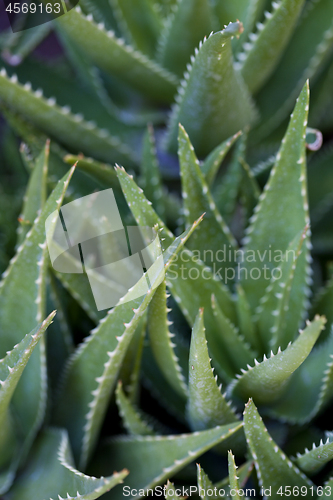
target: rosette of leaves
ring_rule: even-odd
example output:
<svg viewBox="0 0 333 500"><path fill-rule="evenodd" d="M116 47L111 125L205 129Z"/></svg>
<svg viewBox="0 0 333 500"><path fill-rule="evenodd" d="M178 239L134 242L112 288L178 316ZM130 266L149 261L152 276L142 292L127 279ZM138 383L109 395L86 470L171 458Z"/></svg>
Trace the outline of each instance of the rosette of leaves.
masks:
<svg viewBox="0 0 333 500"><path fill-rule="evenodd" d="M277 487L298 487L309 499L318 482L328 489L332 482L321 475L333 457L330 429L322 429L315 422L332 401L332 344L330 306L331 281L310 306L311 266L306 161L306 135L310 93L306 83L298 99L275 162L263 192L244 158L244 139L239 134L222 143L200 164L185 129L179 126L178 138L183 208L178 212L176 197L168 206L163 193L151 128L144 139L142 171L137 181L122 168L114 169L93 159L78 158L79 169L69 184L73 168L56 182L64 165L59 155L63 150L47 143L35 160L41 135L31 140L31 150L20 148L28 169L33 165L22 211L17 251L4 275L0 290L1 365L1 493L5 500L25 499L122 497L125 490L133 498L172 478L177 484L195 484L194 462L200 456L197 482L203 489L218 485L228 499L229 489L254 484L257 489L272 487L278 499ZM134 301L122 301L106 314L97 311L85 276L57 273L49 265L44 224L47 216L66 202L97 188L113 187L124 220L159 229L165 265L165 279L155 276L158 287ZM238 139L227 173L221 178L217 175L220 162ZM229 477L222 479L229 448L244 462L237 474L233 456L229 453ZM161 412L143 402L149 393L165 410ZM179 226L175 237L163 220L174 220L176 212ZM242 254L228 223L244 236ZM165 493L169 499L173 489L168 482ZM260 420L258 410L264 418L271 438ZM250 397L254 401L247 404L243 420L240 414ZM119 429L119 416L127 435ZM236 275L240 263L243 271Z"/></svg>

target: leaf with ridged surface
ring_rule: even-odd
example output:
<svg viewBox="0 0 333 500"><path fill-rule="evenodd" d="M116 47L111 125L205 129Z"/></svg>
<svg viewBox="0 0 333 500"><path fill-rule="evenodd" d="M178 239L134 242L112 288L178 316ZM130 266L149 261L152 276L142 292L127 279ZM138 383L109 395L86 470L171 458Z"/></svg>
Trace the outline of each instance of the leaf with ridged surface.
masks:
<svg viewBox="0 0 333 500"><path fill-rule="evenodd" d="M315 474L324 467L326 463L333 459L333 437L330 432L325 443L321 440L318 446L314 442L311 450L306 449L303 454L298 453L295 462L300 469L304 472L309 475Z"/></svg>
<svg viewBox="0 0 333 500"><path fill-rule="evenodd" d="M252 311L254 311L269 284L273 271L279 263L278 259L283 255L292 239L309 223L306 178L305 138L309 105L309 89L306 83L298 99L287 131L268 181L260 198L254 214L251 219L251 223L246 232L243 264L244 270L241 274L241 284L248 298ZM308 251L309 243L308 238L305 243L307 249L298 260L294 281L290 296L290 308L292 315L287 317L291 325L294 321L294 328L297 332L299 318L304 309L308 276Z"/></svg>
<svg viewBox="0 0 333 500"><path fill-rule="evenodd" d="M156 43L161 30L161 19L152 1L150 0L144 0L139 3L134 0L111 0L111 3L121 29L129 42L139 50L150 57L154 57L155 47Z"/></svg>
<svg viewBox="0 0 333 500"><path fill-rule="evenodd" d="M219 213L204 177L197 159L192 145L184 128L180 124L178 137L179 145L179 154L182 191L184 202L184 212L187 224L196 219L200 214L205 213L205 217L201 226L188 245L190 249L195 250L201 260L211 267L217 266L223 269L235 266L234 257L234 251L238 246L228 227ZM220 257L220 252L224 253L224 259ZM230 253L232 258L228 258Z"/></svg>
<svg viewBox="0 0 333 500"><path fill-rule="evenodd" d="M81 114L72 114L69 107L57 105L53 98L45 99L40 88L32 93L30 82L23 85L17 82L17 78L14 74L10 79L6 76L6 72L2 70L0 76L0 99L17 112L27 117L32 124L53 136L60 142L67 146L81 150L88 155L92 155L102 160L108 161L112 160L125 161L131 165L137 161L136 157L129 147L118 138L110 134L108 130L98 128L95 122L85 120Z"/></svg>
<svg viewBox="0 0 333 500"><path fill-rule="evenodd" d="M260 125L254 134L256 138L268 135L278 125L285 119L293 107L293 103L307 78L315 79L324 62L330 54L333 42L333 3L329 0L321 0L312 2L308 2L285 52L280 62L270 80L258 95L257 102L262 121ZM307 36L311 32L311 39Z"/></svg>
<svg viewBox="0 0 333 500"><path fill-rule="evenodd" d="M166 20L159 42L157 53L157 59L161 65L180 77L183 75L190 57L201 40L211 32L213 28L209 0L178 0L171 15Z"/></svg>
<svg viewBox="0 0 333 500"><path fill-rule="evenodd" d="M156 100L160 100L164 102L171 102L176 89L178 79L173 75L145 56L128 45L123 40L116 37L113 31L107 31L103 23L96 24L91 15L87 16L83 15L79 8L71 10L66 16L62 16L54 22L60 23L67 33L74 39L77 44L92 61L96 65L111 75L121 79L143 93Z"/></svg>
<svg viewBox="0 0 333 500"><path fill-rule="evenodd" d="M74 171L73 167L68 174L59 182L47 201L39 217L34 221L34 225L27 235L23 243L18 249L0 284L0 305L1 357L7 351L12 349L13 345L20 342L28 330L32 331L35 327L45 316L45 275L47 267L47 254L45 230L45 222L50 213L60 208L71 177ZM47 389L44 340L42 339L34 350L21 377L12 400L12 405L21 429L22 435L26 440L26 450L30 446L40 425L44 415L46 403Z"/></svg>
<svg viewBox="0 0 333 500"><path fill-rule="evenodd" d="M250 363L252 363L257 354L252 350L250 345L246 342L244 337L239 332L238 328L225 316L216 300L214 294L212 297L212 310L218 327L219 337L224 348L225 356L230 359L234 369L236 372L245 367Z"/></svg>
<svg viewBox="0 0 333 500"><path fill-rule="evenodd" d="M142 178L141 183L145 193L145 195L152 203L153 208L154 208L159 216L163 219L165 214L165 209L163 201L163 194L160 171L156 152L156 148L153 128L149 125L143 141L143 147L141 165Z"/></svg>
<svg viewBox="0 0 333 500"><path fill-rule="evenodd" d="M203 319L203 310L201 309L198 314L192 330L189 364L189 396L187 404L187 411L188 419L193 430L200 430L237 421L238 419L228 402L222 394L213 373L208 352Z"/></svg>
<svg viewBox="0 0 333 500"><path fill-rule="evenodd" d="M241 136L241 132L237 132L236 134L215 148L207 157L204 161L201 166L201 170L203 173L209 186L212 185L216 177L219 168L224 159L237 139Z"/></svg>
<svg viewBox="0 0 333 500"><path fill-rule="evenodd" d="M224 366L220 359L220 344L216 342L216 325L211 313L211 295L214 294L223 312L231 321L235 321L236 317L235 306L231 294L221 281L222 275L218 281L218 274L213 272L188 249L184 249L173 263L166 275L168 287L189 323L193 326L199 307L205 308L207 334L215 364L217 363L218 372L228 376L229 380L233 377L233 369ZM142 191L131 177L123 169L117 168L117 174L128 204L138 224L145 226L152 227L157 224L160 229L161 244L163 249L172 243L174 237L156 213Z"/></svg>
<svg viewBox="0 0 333 500"><path fill-rule="evenodd" d="M305 0L283 0L278 3L273 3L273 12L265 12L267 20L264 24L259 23L258 28L258 33L252 34L251 41L245 45L245 51L238 54L240 68L243 78L252 94L256 93L264 84L268 80L278 63L291 37Z"/></svg>
<svg viewBox="0 0 333 500"><path fill-rule="evenodd" d="M258 329L266 352L270 349L276 350L280 346L283 350L294 338L297 331L289 329L286 320L286 313L289 309L289 298L298 258L302 250L302 246L308 231L308 226L304 231L293 239L286 252L281 263L279 277L272 277L271 283L267 288L265 294L260 301L260 307L257 308L258 320Z"/></svg>
<svg viewBox="0 0 333 500"><path fill-rule="evenodd" d="M224 30L210 36L201 43L195 53L195 57L190 58L192 65L186 73L179 87L176 103L171 115L168 127L167 143L169 150L176 151L177 147L178 124L181 123L187 131L199 157L209 154L213 148L250 123L253 117L253 107L247 90L241 76L234 70L231 49L231 38L240 33L241 27L240 23L232 23Z"/></svg>
<svg viewBox="0 0 333 500"><path fill-rule="evenodd" d="M47 143L44 150L40 154L35 163L35 165L30 177L24 199L23 209L19 219L21 224L18 231L18 245L22 244L26 235L31 227L39 212L45 203L46 197L46 185L48 165L49 148L49 144Z"/></svg>
<svg viewBox="0 0 333 500"><path fill-rule="evenodd" d="M105 474L114 468L125 467L129 469L130 473L124 484L129 490L133 488L146 490L164 482L168 478L172 476L205 452L232 436L242 428L242 423L234 423L191 434L186 434L162 436L128 437L120 437L107 441L98 451L94 460L94 469L100 473ZM112 500L123 498L123 488L116 488L112 493ZM128 498L139 498L135 495Z"/></svg>
<svg viewBox="0 0 333 500"><path fill-rule="evenodd" d="M158 287L150 304L148 311L148 329L151 348L157 363L161 371L174 390L184 397L187 397L187 388L180 364L174 349L175 345L172 341L173 334L170 331L169 327L171 323L168 319L169 308L167 306L167 297L165 279Z"/></svg>
<svg viewBox="0 0 333 500"><path fill-rule="evenodd" d="M229 484L231 489L235 494L232 496L237 500L241 500L241 497L239 493L240 488L239 483L239 479L237 475L237 467L235 463L235 459L231 451L229 451L228 454L228 466L229 480Z"/></svg>
<svg viewBox="0 0 333 500"><path fill-rule="evenodd" d="M59 425L67 428L72 442L74 455L81 468L85 467L95 445L111 394L116 382L119 371L129 345L141 318L152 298L155 290L163 278L163 272L158 265L160 261L156 261L148 271L150 284L150 290L146 293L147 283L145 275L121 298L116 307L109 310L107 314L78 348L68 362L53 420ZM187 231L177 238L163 254L165 271L170 266L175 256L180 250L201 220L195 223ZM132 298L137 296L142 291L138 298ZM99 358L99 363L94 362Z"/></svg>
<svg viewBox="0 0 333 500"><path fill-rule="evenodd" d="M287 422L294 424L298 423L301 424L309 421L316 416L323 406L332 397L333 363L332 359L333 355L333 335L332 332L328 339L324 342L315 347L307 358L291 377L286 390L281 400L272 405L269 410L269 415Z"/></svg>
<svg viewBox="0 0 333 500"><path fill-rule="evenodd" d="M303 498L312 498L310 489L313 484L288 458L272 439L267 430L252 400L250 400L246 405L244 413L244 428L247 442L254 460L255 466L260 487L271 488L270 499L277 500L282 497L278 493L279 488L284 485L290 486L292 491L293 486L306 487L306 494Z"/></svg>
<svg viewBox="0 0 333 500"><path fill-rule="evenodd" d="M95 500L123 481L129 471L114 472L112 476L99 478L87 476L75 469L66 431L59 429L47 429L41 433L35 443L29 458L28 465L8 494L8 500L43 500L47 499L54 500Z"/></svg>
<svg viewBox="0 0 333 500"><path fill-rule="evenodd" d="M305 330L301 332L297 339L282 352L278 351L276 355L272 354L268 359L264 355L264 360L260 363L256 362L254 367L250 367L247 371L243 370L242 375L238 375L237 380L230 385L228 389L230 393L244 400L251 396L259 404L267 405L278 400L287 389L288 381L291 376L309 355L325 324L325 318L317 316L313 322L307 324Z"/></svg>
<svg viewBox="0 0 333 500"><path fill-rule="evenodd" d="M55 316L54 311L46 320L35 328L31 333L26 335L13 349L7 353L6 357L0 360L0 458L0 467L2 468L8 465L13 458L15 453L19 452L19 443L22 437L16 428L10 410L10 405L14 392L31 355L36 346Z"/></svg>
<svg viewBox="0 0 333 500"><path fill-rule="evenodd" d="M145 421L143 416L133 405L127 397L123 391L121 382L119 382L116 391L116 400L119 412L122 418L122 422L129 434L136 435L151 435L155 434L153 427L149 423Z"/></svg>

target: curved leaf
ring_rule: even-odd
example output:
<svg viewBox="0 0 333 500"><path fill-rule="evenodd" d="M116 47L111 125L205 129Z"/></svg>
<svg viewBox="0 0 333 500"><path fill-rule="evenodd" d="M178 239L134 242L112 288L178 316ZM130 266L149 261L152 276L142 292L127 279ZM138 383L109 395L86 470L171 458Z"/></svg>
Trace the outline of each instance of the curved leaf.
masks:
<svg viewBox="0 0 333 500"><path fill-rule="evenodd" d="M188 419L193 430L200 430L237 421L238 419L229 403L221 393L221 389L217 385L217 381L214 377L209 358L203 320L203 312L202 308L199 312L192 330L189 364L189 396L187 406Z"/></svg>
<svg viewBox="0 0 333 500"><path fill-rule="evenodd" d="M116 400L120 415L121 415L123 424L129 434L138 435L151 435L155 434L153 427L149 423L145 421L143 416L139 412L132 404L126 396L122 388L121 382L119 382L116 391Z"/></svg>
<svg viewBox="0 0 333 500"><path fill-rule="evenodd" d="M253 115L253 108L248 92L240 75L234 70L231 49L231 38L241 32L240 22L229 25L226 29L210 36L201 43L195 53L195 57L191 58L191 66L185 74L184 78L179 87L176 99L177 103L172 112L168 126L167 145L170 150L176 151L177 145L178 124L181 123L186 129L199 157L206 155L221 142L242 129L252 121Z"/></svg>

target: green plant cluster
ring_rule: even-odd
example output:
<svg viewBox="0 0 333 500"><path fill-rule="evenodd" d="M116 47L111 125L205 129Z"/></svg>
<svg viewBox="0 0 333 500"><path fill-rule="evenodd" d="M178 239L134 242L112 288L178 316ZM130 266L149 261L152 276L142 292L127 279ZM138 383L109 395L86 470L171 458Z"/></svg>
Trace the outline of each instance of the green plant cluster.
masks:
<svg viewBox="0 0 333 500"><path fill-rule="evenodd" d="M330 141L333 129L333 0L137 0L80 0L80 6L48 24L0 38L3 60L0 76L0 106L4 117L0 197L0 267L3 272L0 287L0 497L5 500L106 499L136 498L159 485L165 485L165 499L176 500L175 487L198 486L197 498L244 498L245 488L254 488L257 498L270 497L333 498L333 436L330 418L333 400L333 280L332 275L333 151ZM58 272L52 268L46 243L45 222L49 215L71 200L112 187L124 223L158 229L165 268L149 275L151 287L147 294L127 301L126 297L108 311L98 311L86 275ZM54 62L38 60L32 51L53 29L62 47L62 55ZM98 224L91 214L83 214L92 225ZM142 289L140 279L129 293ZM225 493L210 496L207 491L216 489Z"/></svg>

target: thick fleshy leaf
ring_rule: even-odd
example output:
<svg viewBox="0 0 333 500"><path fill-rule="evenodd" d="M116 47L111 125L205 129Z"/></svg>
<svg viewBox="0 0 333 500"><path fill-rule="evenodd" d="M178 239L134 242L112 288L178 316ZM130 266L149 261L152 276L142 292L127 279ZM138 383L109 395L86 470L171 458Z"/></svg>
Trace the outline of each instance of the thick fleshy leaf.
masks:
<svg viewBox="0 0 333 500"><path fill-rule="evenodd" d="M138 90L146 94L151 98L168 102L172 99L176 89L177 81L176 77L145 56L128 45L123 40L116 37L113 31L107 31L103 23L96 24L91 15L85 16L78 7L71 10L66 16L62 16L56 20L75 41L88 57L98 66L106 72L121 79Z"/></svg>
<svg viewBox="0 0 333 500"><path fill-rule="evenodd" d="M238 371L246 366L254 360L256 353L251 350L251 346L246 342L244 337L240 334L238 330L230 320L225 316L216 300L214 294L212 297L212 309L218 328L220 340L221 338L221 343L224 347L225 355L230 361L233 366L235 371Z"/></svg>
<svg viewBox="0 0 333 500"><path fill-rule="evenodd" d="M0 99L17 112L28 117L33 124L47 133L55 137L59 141L71 148L75 148L102 160L108 161L112 160L125 161L131 165L138 160L132 152L130 148L126 145L117 137L110 134L108 130L99 128L94 122L86 121L82 115L78 114L72 114L69 107L62 107L56 104L55 100L52 98L47 99L43 97L43 92L39 89L31 93L31 84L27 83L23 85L17 82L17 78L15 74L9 79L6 75L6 71L2 69L0 77Z"/></svg>
<svg viewBox="0 0 333 500"><path fill-rule="evenodd" d="M231 490L234 493L233 498L236 500L241 500L241 497L239 493L240 488L237 473L237 466L236 466L234 457L231 451L229 451L228 454L228 465L229 479L229 483Z"/></svg>
<svg viewBox="0 0 333 500"><path fill-rule="evenodd" d="M306 79L316 77L326 59L329 57L333 42L333 3L329 0L320 0L309 2L300 19L288 46L276 70L266 85L258 95L257 102L261 116L261 121L260 125L255 133L256 139L267 135L286 118L292 109L294 102ZM311 38L307 36L311 32Z"/></svg>
<svg viewBox="0 0 333 500"><path fill-rule="evenodd" d="M39 212L45 203L46 199L46 185L48 164L49 148L49 143L47 143L44 150L40 154L36 161L34 168L31 174L24 199L23 209L19 219L21 225L18 227L18 244L20 245L24 240L26 235L31 227Z"/></svg>
<svg viewBox="0 0 333 500"><path fill-rule="evenodd" d="M0 317L1 347L0 356L4 355L7 350L11 350L14 345L20 342L28 330L32 330L45 316L45 274L47 267L47 254L45 230L45 222L50 213L59 209L68 186L69 181L74 171L73 167L68 174L59 182L47 201L40 215L34 222L33 226L15 255L0 284ZM43 338L36 347L18 384L12 402L16 417L21 427L22 434L26 439L26 449L28 449L41 423L45 412L47 387L46 385L45 346Z"/></svg>
<svg viewBox="0 0 333 500"><path fill-rule="evenodd" d="M213 374L208 353L207 344L203 319L203 311L201 308L193 326L190 351L189 366L189 396L187 406L188 419L193 430L200 430L237 421L238 419L233 410L230 404L221 393L221 389L217 385L217 381Z"/></svg>
<svg viewBox="0 0 333 500"><path fill-rule="evenodd" d="M238 283L236 287L237 293L236 305L237 309L237 323L239 326L240 333L242 334L247 343L249 343L256 352L261 352L261 344L259 335L257 331L256 324L253 322L250 307L246 296L241 286Z"/></svg>
<svg viewBox="0 0 333 500"><path fill-rule="evenodd" d="M326 463L333 459L333 438L332 433L328 433L328 435L325 444L322 439L319 445L314 444L311 450L306 449L303 454L298 453L295 462L299 468L307 474L311 475L316 473L325 466Z"/></svg>
<svg viewBox="0 0 333 500"><path fill-rule="evenodd" d="M116 392L116 400L120 415L121 415L123 424L129 434L138 435L151 435L155 434L153 427L149 423L145 421L143 416L133 405L127 397L122 389L122 385L119 381Z"/></svg>
<svg viewBox="0 0 333 500"><path fill-rule="evenodd" d="M182 191L184 202L184 212L187 224L196 219L200 214L205 213L205 217L201 226L188 245L205 264L215 269L217 266L222 268L223 277L223 281L226 285L229 277L223 273L229 269L232 270L235 264L234 259L234 252L237 247L237 244L224 220L218 211L203 174L188 136L181 124L179 127L179 155L182 186Z"/></svg>
<svg viewBox="0 0 333 500"><path fill-rule="evenodd" d="M71 439L75 458L80 461L80 467L84 468L95 445L111 394L116 382L119 371L129 345L140 320L152 298L156 287L164 279L159 267L154 265L148 270L151 288L146 294L146 274L134 286L103 319L78 348L69 361L66 369L61 392L53 420L59 425L67 428ZM201 220L201 218L188 230L176 239L164 253L164 268L167 269ZM137 296L141 289L143 294L137 298L132 298ZM95 359L100 361L97 365Z"/></svg>
<svg viewBox="0 0 333 500"><path fill-rule="evenodd" d="M161 28L161 20L152 0L142 0L139 5L136 1L130 0L112 0L111 4L113 8L119 24L125 36L136 48L150 57L154 57L154 50Z"/></svg>
<svg viewBox="0 0 333 500"><path fill-rule="evenodd" d="M308 356L311 351L325 324L325 318L317 316L314 321L308 324L304 331L301 331L297 339L282 352L279 350L277 354L272 354L268 360L264 355L264 360L260 363L256 362L254 367L249 367L247 371L242 370L242 375L237 375L238 379L229 386L229 392L245 401L250 395L259 404L266 405L278 400L279 398L286 390L289 378Z"/></svg>
<svg viewBox="0 0 333 500"><path fill-rule="evenodd" d="M15 452L18 452L17 446L22 437L19 431L15 430L14 420L12 418L9 406L18 383L33 351L36 346L55 316L54 311L46 320L35 328L31 333L26 335L21 342L14 347L14 349L8 352L5 358L0 361L0 458L0 468L8 464L8 459L12 459Z"/></svg>
<svg viewBox="0 0 333 500"><path fill-rule="evenodd" d="M165 22L165 26L160 38L157 53L157 59L161 65L180 77L182 77L188 62L195 48L204 37L209 35L213 28L209 0L178 0L172 13Z"/></svg>
<svg viewBox="0 0 333 500"><path fill-rule="evenodd" d="M242 167L240 161L244 157L246 146L246 136L243 135L238 141L227 169L226 173L218 178L215 184L213 192L218 209L225 219L228 223L236 211L239 192L242 179Z"/></svg>
<svg viewBox="0 0 333 500"><path fill-rule="evenodd" d="M118 484L123 482L124 478L128 475L128 471L114 472L112 476L99 478L87 476L75 469L69 444L67 433L60 429L47 429L40 434L30 454L28 465L8 494L8 500L42 500L46 499L55 500L95 500Z"/></svg>
<svg viewBox="0 0 333 500"><path fill-rule="evenodd" d="M306 83L299 97L274 167L271 172L269 180L266 185L246 233L244 253L242 261L241 284L246 294L252 310L254 311L269 284L279 260L286 250L290 242L309 222L306 180L305 138L309 105L309 89ZM288 322L293 323L295 332L299 326L299 319L303 312L307 293L308 275L308 251L309 243L307 239L305 243L307 248L298 259L293 285L290 295L290 312L288 316Z"/></svg>
<svg viewBox="0 0 333 500"><path fill-rule="evenodd" d="M212 185L218 172L219 167L235 142L241 136L241 132L237 132L236 134L215 148L207 157L204 161L201 166L201 170L203 173L209 186Z"/></svg>
<svg viewBox="0 0 333 500"><path fill-rule="evenodd" d="M170 311L167 307L167 302L166 285L164 280L158 287L150 304L148 312L148 329L150 341L150 345L156 361L163 375L173 388L177 392L183 397L187 397L187 388L180 364L174 349L175 345L172 341L173 334L170 331L169 326L173 323L168 320L168 312Z"/></svg>
<svg viewBox="0 0 333 500"><path fill-rule="evenodd" d="M242 423L216 427L211 429L191 434L172 435L166 436L122 437L111 439L102 446L96 455L94 462L94 470L101 471L102 474L117 467L126 467L131 472L123 484L129 491L133 488L146 490L164 482L167 478L171 477L199 456L233 435L242 428ZM116 488L112 494L112 500L123 498L123 488Z"/></svg>
<svg viewBox="0 0 333 500"><path fill-rule="evenodd" d="M298 259L302 250L302 245L306 237L308 230L307 226L302 233L296 236L290 244L284 256L280 269L280 275L277 279L272 278L271 282L260 302L260 307L257 308L258 320L258 328L266 352L271 348L275 351L279 346L283 349L294 339L297 331L291 330L286 321L286 315L289 310L289 298Z"/></svg>
<svg viewBox="0 0 333 500"><path fill-rule="evenodd" d="M163 200L163 193L159 168L156 151L154 132L151 126L149 125L143 141L143 147L141 165L142 178L141 183L145 193L145 195L152 203L153 207L161 218L164 219L165 211Z"/></svg>
<svg viewBox="0 0 333 500"><path fill-rule="evenodd" d="M210 480L208 476L203 469L200 464L196 463L197 469L197 485L199 489L199 495L201 499L202 500L208 500L207 490L212 489L214 488L213 484Z"/></svg>
<svg viewBox="0 0 333 500"><path fill-rule="evenodd" d="M333 394L333 336L332 332L328 339L317 347L315 347L308 357L290 378L288 385L282 399L270 407L269 414L271 416L293 424L302 424L309 421L315 417L332 398Z"/></svg>
<svg viewBox="0 0 333 500"><path fill-rule="evenodd" d="M231 38L241 32L240 22L229 25L226 29L210 36L201 43L195 53L195 57L191 58L191 65L180 85L176 99L176 105L173 110L168 127L167 145L169 149L175 151L177 147L178 124L181 123L186 129L199 157L209 154L213 148L250 123L253 117L253 107L247 90L240 75L234 70L231 49Z"/></svg>
<svg viewBox="0 0 333 500"><path fill-rule="evenodd" d="M247 442L254 460L258 479L260 487L267 488L271 488L269 496L272 500L277 500L282 497L278 493L279 488L284 489L284 485L289 485L292 491L293 486L306 487L304 498L311 498L311 486L315 485L295 466L272 439L268 433L256 408L251 399L246 405L244 413L244 428Z"/></svg>
<svg viewBox="0 0 333 500"><path fill-rule="evenodd" d="M251 41L244 46L245 51L238 54L240 69L243 77L251 92L254 94L261 88L271 75L278 63L288 42L291 37L305 0L283 0L279 3L273 3L273 12L265 12L267 20L264 24L258 23L258 32L249 37Z"/></svg>
<svg viewBox="0 0 333 500"><path fill-rule="evenodd" d="M184 249L170 267L166 275L168 287L189 323L193 325L200 306L205 309L207 335L216 368L230 380L233 376L233 369L224 367L220 355L220 344L216 342L216 324L211 313L211 295L214 294L225 315L234 322L236 318L235 306L231 294L222 282L222 277L219 273L219 269L214 273L188 249ZM158 216L141 190L130 176L122 169L117 169L118 177L128 204L138 224L145 226L152 227L157 224L160 229L161 245L165 249L175 238Z"/></svg>

